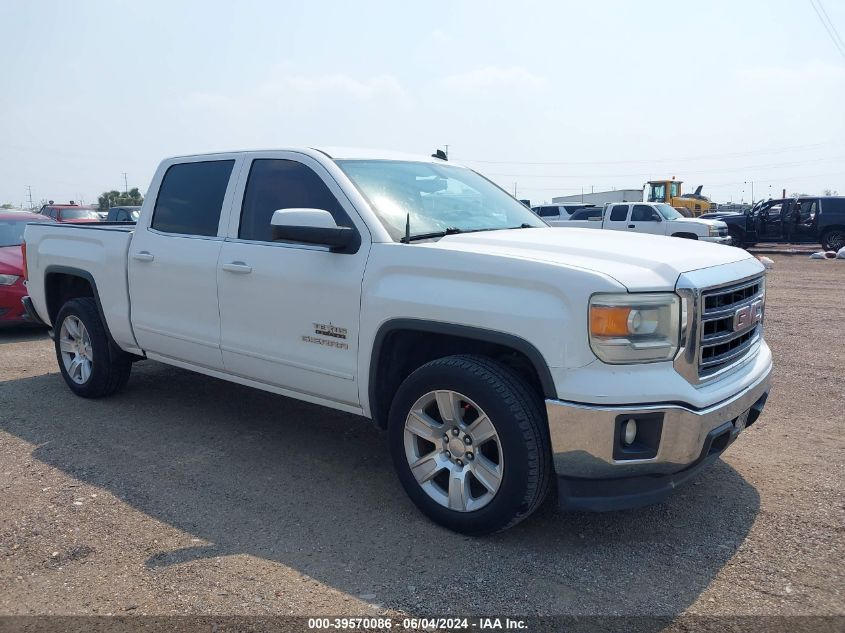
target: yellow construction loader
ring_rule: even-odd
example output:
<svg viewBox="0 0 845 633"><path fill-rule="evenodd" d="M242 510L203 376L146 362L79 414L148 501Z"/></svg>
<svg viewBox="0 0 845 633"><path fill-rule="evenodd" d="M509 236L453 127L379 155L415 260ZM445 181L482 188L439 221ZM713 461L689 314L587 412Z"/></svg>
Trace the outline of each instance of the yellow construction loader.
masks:
<svg viewBox="0 0 845 633"><path fill-rule="evenodd" d="M682 182L674 179L668 180L661 180L647 181L645 200L649 202L663 202L669 204L688 216L695 217L711 210L711 200L701 194L702 186L698 186L693 194L682 194Z"/></svg>

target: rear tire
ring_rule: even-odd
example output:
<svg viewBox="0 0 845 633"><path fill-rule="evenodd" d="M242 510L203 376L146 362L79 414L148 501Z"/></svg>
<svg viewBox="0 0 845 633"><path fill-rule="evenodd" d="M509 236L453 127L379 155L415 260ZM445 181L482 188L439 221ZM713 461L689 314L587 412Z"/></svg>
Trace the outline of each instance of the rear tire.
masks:
<svg viewBox="0 0 845 633"><path fill-rule="evenodd" d="M63 378L70 389L79 397L96 398L112 395L124 387L130 377L132 361L129 355L115 347L110 341L94 299L89 297L70 300L61 307L54 323L54 342L58 364Z"/></svg>
<svg viewBox="0 0 845 633"><path fill-rule="evenodd" d="M548 430L541 399L522 378L507 367L486 357L457 355L432 361L414 371L400 386L391 405L388 423L389 443L397 475L410 498L425 515L446 528L468 535L484 535L509 528L530 515L541 505L549 490L552 468Z"/></svg>
<svg viewBox="0 0 845 633"><path fill-rule="evenodd" d="M845 246L845 230L841 229L832 229L825 232L822 237L821 244L824 250L828 251L832 250L837 251Z"/></svg>

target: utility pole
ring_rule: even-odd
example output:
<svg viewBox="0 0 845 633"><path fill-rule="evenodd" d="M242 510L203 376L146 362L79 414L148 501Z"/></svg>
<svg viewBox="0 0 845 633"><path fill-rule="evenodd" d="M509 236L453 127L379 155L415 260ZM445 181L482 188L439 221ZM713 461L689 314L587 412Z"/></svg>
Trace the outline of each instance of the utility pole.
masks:
<svg viewBox="0 0 845 633"><path fill-rule="evenodd" d="M513 195L515 199L517 196L517 184L515 181L513 184Z"/></svg>
<svg viewBox="0 0 845 633"><path fill-rule="evenodd" d="M32 195L31 186L27 185L26 187L28 190L29 204L29 208L30 210L35 207L33 207Z"/></svg>
<svg viewBox="0 0 845 633"><path fill-rule="evenodd" d="M445 146L445 153L448 160L449 149L449 145L447 143Z"/></svg>
<svg viewBox="0 0 845 633"><path fill-rule="evenodd" d="M122 172L122 173L124 177L125 187L124 194L127 195L128 195L128 189L127 172Z"/></svg>
<svg viewBox="0 0 845 633"><path fill-rule="evenodd" d="M753 205L755 200L754 195L754 181L745 181L744 185L745 184L750 184L751 186L751 201Z"/></svg>

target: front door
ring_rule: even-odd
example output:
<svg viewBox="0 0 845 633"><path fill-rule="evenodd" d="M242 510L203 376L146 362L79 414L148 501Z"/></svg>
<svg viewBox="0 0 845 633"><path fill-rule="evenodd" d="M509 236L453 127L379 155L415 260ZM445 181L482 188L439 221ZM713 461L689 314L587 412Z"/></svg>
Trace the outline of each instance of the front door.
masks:
<svg viewBox="0 0 845 633"><path fill-rule="evenodd" d="M173 164L167 169L160 186L151 219L146 226L138 226L130 245L128 260L129 288L132 311L132 324L139 346L147 352L217 370L223 368L220 347L220 326L217 291L217 265L222 243L218 226L227 224L228 214L221 213L235 188L229 184L236 162L235 158L227 160L206 160Z"/></svg>
<svg viewBox="0 0 845 633"><path fill-rule="evenodd" d="M662 235L666 234L666 222L663 222L661 216L652 206L643 204L635 204L632 209L629 223L627 228L632 231Z"/></svg>
<svg viewBox="0 0 845 633"><path fill-rule="evenodd" d="M228 238L223 244L218 271L223 361L227 372L297 392L354 406L359 404L357 377L358 336L362 279L371 241L366 228L334 180L317 161L297 153L258 154L243 170L249 174L237 191ZM270 221L274 211L288 208L315 208L330 211L338 225L356 228L361 239L355 253L332 253L325 247L272 241Z"/></svg>

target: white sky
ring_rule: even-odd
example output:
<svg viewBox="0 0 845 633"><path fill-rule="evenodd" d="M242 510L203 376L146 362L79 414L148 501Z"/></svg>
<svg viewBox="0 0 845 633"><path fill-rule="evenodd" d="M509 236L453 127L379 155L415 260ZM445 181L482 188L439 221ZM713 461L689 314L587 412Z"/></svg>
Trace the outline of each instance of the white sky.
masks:
<svg viewBox="0 0 845 633"><path fill-rule="evenodd" d="M123 189L123 172L128 172L129 185L145 191L156 165L164 156L211 150L304 145L354 145L427 153L448 144L451 158L467 162L522 198L539 201L592 188L638 188L649 178L677 176L689 192L699 183L715 201L749 199L752 179L757 198L793 191L816 193L830 187L845 195L845 63L807 0L475 2L466 1L384 2L361 0L342 2L33 1L0 0L3 63L0 67L0 202L23 203L31 184L34 199L94 201L104 189ZM832 22L845 38L845 1L821 0Z"/></svg>

